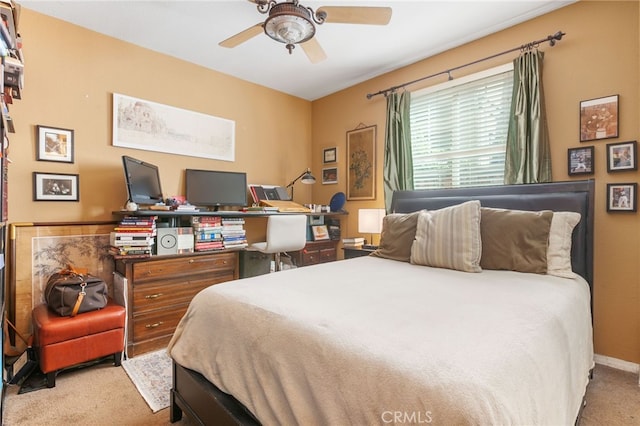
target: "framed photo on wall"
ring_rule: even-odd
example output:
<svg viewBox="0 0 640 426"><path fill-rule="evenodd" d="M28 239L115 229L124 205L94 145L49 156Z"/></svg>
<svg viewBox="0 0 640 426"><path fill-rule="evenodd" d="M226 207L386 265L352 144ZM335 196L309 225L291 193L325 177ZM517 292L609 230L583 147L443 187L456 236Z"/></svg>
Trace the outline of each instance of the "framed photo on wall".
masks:
<svg viewBox="0 0 640 426"><path fill-rule="evenodd" d="M619 211L622 212L633 212L637 211L637 183L617 183L615 184L607 184L607 212L614 212Z"/></svg>
<svg viewBox="0 0 640 426"><path fill-rule="evenodd" d="M338 148L334 147L332 148L328 148L323 150L323 163L333 163L337 161L337 149Z"/></svg>
<svg viewBox="0 0 640 426"><path fill-rule="evenodd" d="M637 141L631 141L629 142L615 143L607 144L607 171L611 172L633 170L637 170Z"/></svg>
<svg viewBox="0 0 640 426"><path fill-rule="evenodd" d="M79 174L57 174L37 172L33 172L33 201L79 201Z"/></svg>
<svg viewBox="0 0 640 426"><path fill-rule="evenodd" d="M347 200L370 200L375 199L375 192L376 152L375 148L376 134L376 126L361 127L347 132Z"/></svg>
<svg viewBox="0 0 640 426"><path fill-rule="evenodd" d="M568 175L585 175L594 173L594 146L587 146L589 147L571 148L568 149Z"/></svg>
<svg viewBox="0 0 640 426"><path fill-rule="evenodd" d="M36 161L48 161L74 163L74 131L69 129L65 129L53 127L37 125L37 134Z"/></svg>
<svg viewBox="0 0 640 426"><path fill-rule="evenodd" d="M338 171L337 167L333 167L329 168L323 168L322 171L322 184L337 184L338 178Z"/></svg>
<svg viewBox="0 0 640 426"><path fill-rule="evenodd" d="M614 95L600 98L582 101L580 103L580 142L602 139L618 137L619 95Z"/></svg>

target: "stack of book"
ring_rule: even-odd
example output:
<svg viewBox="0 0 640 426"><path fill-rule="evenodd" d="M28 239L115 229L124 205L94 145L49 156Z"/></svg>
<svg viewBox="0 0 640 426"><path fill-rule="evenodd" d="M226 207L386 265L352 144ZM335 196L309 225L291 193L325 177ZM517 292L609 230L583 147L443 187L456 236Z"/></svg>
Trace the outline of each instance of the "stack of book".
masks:
<svg viewBox="0 0 640 426"><path fill-rule="evenodd" d="M365 243L365 239L362 237L354 237L350 238L346 238L342 239L343 247L346 248L352 248L359 249L363 248L363 247Z"/></svg>
<svg viewBox="0 0 640 426"><path fill-rule="evenodd" d="M224 247L226 249L241 249L247 247L246 232L244 228L244 218L222 218L222 235Z"/></svg>
<svg viewBox="0 0 640 426"><path fill-rule="evenodd" d="M130 257L143 258L151 256L155 242L156 232L156 222L157 216L142 217L130 216L125 216L110 234L110 252L115 258Z"/></svg>
<svg viewBox="0 0 640 426"><path fill-rule="evenodd" d="M222 221L220 217L216 216L194 216L192 219L192 224L194 235L194 251L207 251L224 249L224 246L222 236Z"/></svg>

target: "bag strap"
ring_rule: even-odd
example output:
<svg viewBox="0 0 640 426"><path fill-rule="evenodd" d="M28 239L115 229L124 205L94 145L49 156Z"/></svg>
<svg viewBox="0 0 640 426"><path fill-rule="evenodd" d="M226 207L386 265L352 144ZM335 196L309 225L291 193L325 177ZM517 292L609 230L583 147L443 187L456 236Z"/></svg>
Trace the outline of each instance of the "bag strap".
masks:
<svg viewBox="0 0 640 426"><path fill-rule="evenodd" d="M79 268L75 267L71 264L67 264L67 265L66 269L61 270L60 273L64 274L68 274L85 275L89 272L87 268Z"/></svg>
<svg viewBox="0 0 640 426"><path fill-rule="evenodd" d="M79 310L83 300L86 294L85 287L87 285L83 275L78 275L84 280L80 283L81 289L79 293L76 301L70 316L72 317L76 316Z"/></svg>

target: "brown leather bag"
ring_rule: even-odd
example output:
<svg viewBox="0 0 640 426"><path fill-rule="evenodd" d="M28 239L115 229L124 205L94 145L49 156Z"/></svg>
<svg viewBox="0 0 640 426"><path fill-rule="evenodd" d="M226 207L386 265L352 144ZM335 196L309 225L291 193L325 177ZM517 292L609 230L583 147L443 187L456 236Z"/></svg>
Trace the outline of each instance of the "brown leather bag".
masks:
<svg viewBox="0 0 640 426"><path fill-rule="evenodd" d="M91 275L87 273L81 273L70 265L67 268L53 274L49 279L46 286L44 296L47 304L51 310L61 316L74 316L79 313L92 311L104 308L107 303L108 292L106 284L102 279Z"/></svg>

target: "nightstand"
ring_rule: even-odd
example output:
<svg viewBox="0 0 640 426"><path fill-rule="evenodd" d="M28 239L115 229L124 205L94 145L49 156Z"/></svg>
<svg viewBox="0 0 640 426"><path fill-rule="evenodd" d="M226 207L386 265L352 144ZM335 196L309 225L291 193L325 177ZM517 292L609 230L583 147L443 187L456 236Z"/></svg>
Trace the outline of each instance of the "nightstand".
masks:
<svg viewBox="0 0 640 426"><path fill-rule="evenodd" d="M344 252L344 259L350 259L358 257L367 256L376 250L377 247L368 247L366 248L343 248Z"/></svg>

